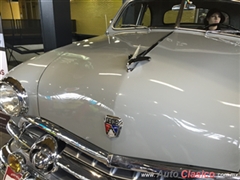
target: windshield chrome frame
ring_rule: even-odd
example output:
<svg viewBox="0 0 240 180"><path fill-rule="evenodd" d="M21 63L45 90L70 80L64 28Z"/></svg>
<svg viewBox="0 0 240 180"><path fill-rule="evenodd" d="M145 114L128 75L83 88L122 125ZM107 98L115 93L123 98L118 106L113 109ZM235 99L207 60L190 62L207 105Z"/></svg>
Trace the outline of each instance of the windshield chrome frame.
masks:
<svg viewBox="0 0 240 180"><path fill-rule="evenodd" d="M135 29L137 28L116 28L114 27L115 23L116 23L126 7L135 0L128 0L124 2L121 7L118 11L114 18L110 21L110 24L105 33L105 34L109 35L108 34L118 31L118 32L124 30L137 30ZM173 27L173 29L176 29L180 27L180 24L183 12L184 6L184 4L186 0L179 0L181 3L180 10L179 10L175 24ZM138 31L141 30L141 29L136 29L138 30ZM148 31L150 29L148 28L147 28ZM147 30L145 29L143 29L142 30L145 30Z"/></svg>

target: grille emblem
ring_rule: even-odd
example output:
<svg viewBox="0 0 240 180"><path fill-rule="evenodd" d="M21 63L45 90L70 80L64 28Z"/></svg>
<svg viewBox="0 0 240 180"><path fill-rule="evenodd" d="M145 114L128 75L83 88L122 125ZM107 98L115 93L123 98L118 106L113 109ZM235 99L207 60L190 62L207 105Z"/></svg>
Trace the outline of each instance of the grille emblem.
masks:
<svg viewBox="0 0 240 180"><path fill-rule="evenodd" d="M121 118L115 116L107 115L105 118L104 124L105 122L105 128L106 134L107 134L109 138L114 138L119 136L121 130L123 125L123 120L122 122Z"/></svg>

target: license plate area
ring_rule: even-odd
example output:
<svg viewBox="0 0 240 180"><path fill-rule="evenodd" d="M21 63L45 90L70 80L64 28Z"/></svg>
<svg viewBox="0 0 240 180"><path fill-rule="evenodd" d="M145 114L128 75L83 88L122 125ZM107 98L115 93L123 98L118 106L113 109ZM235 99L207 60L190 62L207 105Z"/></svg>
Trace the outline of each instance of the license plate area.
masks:
<svg viewBox="0 0 240 180"><path fill-rule="evenodd" d="M3 176L3 180L21 180L22 176L22 174L18 174L13 171L9 166L7 166L4 177Z"/></svg>

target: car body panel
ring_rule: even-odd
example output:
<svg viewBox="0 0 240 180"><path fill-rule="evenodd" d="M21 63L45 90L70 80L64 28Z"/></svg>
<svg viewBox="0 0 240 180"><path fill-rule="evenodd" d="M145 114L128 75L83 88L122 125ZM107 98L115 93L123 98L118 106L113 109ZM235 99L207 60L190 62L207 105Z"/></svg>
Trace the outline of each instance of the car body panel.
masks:
<svg viewBox="0 0 240 180"><path fill-rule="evenodd" d="M27 92L28 97L29 99L28 103L29 106L28 115L32 115L34 116L39 115L38 110L37 98L38 84L42 74L46 68L52 61L54 59L62 54L62 52L59 48L58 50L54 50L50 52L47 54L43 54L42 56L38 56L20 64L20 65L15 68L11 69L9 73L6 77L9 76L14 77L12 78L18 79ZM28 75L26 76L25 72L28 72Z"/></svg>
<svg viewBox="0 0 240 180"><path fill-rule="evenodd" d="M203 39L204 33L187 34L183 31L176 30L146 55L151 57L151 62L140 62L132 72L126 72L126 64L129 55L133 54L138 45L142 45L146 49L157 39L163 37L166 33L161 34L147 33L138 34L138 38L124 34L119 34L115 36L103 37L87 42L78 45L74 44L69 47L68 51L52 62L45 71L39 83L39 108L41 117L48 119L96 145L112 153L127 156L184 164L235 171L239 170L239 144L238 140L239 134L239 107L240 101L239 97L240 79L240 47L232 44L229 48L229 43L215 39L214 35ZM124 124L119 137L114 139L107 137L104 126L104 119L106 115L112 115L122 118ZM138 39L145 39L153 40L147 43ZM111 46L118 39L118 46ZM232 37L231 42L238 41ZM81 48L81 55L77 54ZM208 49L206 45L213 48ZM91 49L90 52L84 49Z"/></svg>
<svg viewBox="0 0 240 180"><path fill-rule="evenodd" d="M130 0L125 2L107 29L106 34L81 41L56 49L24 63L10 71L0 83L0 109L6 113L0 113L0 119L8 114L10 119L5 128L13 138L0 149L0 170L6 170L9 166L20 167L20 171L30 179L50 179L67 178L75 180L84 179L129 179L142 180L148 178L153 179L178 178L188 178L192 179L201 178L223 179L229 174L220 174L225 173L239 172L240 168L239 134L240 108L240 23L239 16L240 2L224 0L156 0ZM226 21L216 26L217 30L206 30L205 18L211 8L219 8L218 12L224 13ZM111 125L113 130L121 129L119 136L115 137L109 136L107 129ZM230 174L227 179L240 179L239 174ZM122 129L114 123L120 119L123 123ZM14 161L6 161L11 156Z"/></svg>

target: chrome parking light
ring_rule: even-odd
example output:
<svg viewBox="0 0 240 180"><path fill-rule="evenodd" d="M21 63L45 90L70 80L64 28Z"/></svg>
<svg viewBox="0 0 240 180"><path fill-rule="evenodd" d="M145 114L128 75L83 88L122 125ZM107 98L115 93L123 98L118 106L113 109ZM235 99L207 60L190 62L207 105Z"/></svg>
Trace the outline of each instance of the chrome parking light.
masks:
<svg viewBox="0 0 240 180"><path fill-rule="evenodd" d="M18 153L11 153L13 154L9 154L8 159L8 163L12 170L16 173L21 173L24 168L25 162L25 158L24 160L23 156Z"/></svg>
<svg viewBox="0 0 240 180"><path fill-rule="evenodd" d="M57 156L57 151L58 145L56 139L50 135L47 134L41 138L36 142L32 145L30 152L30 160L36 169L37 169L44 173L48 173L54 171L56 166L55 167L55 163Z"/></svg>

